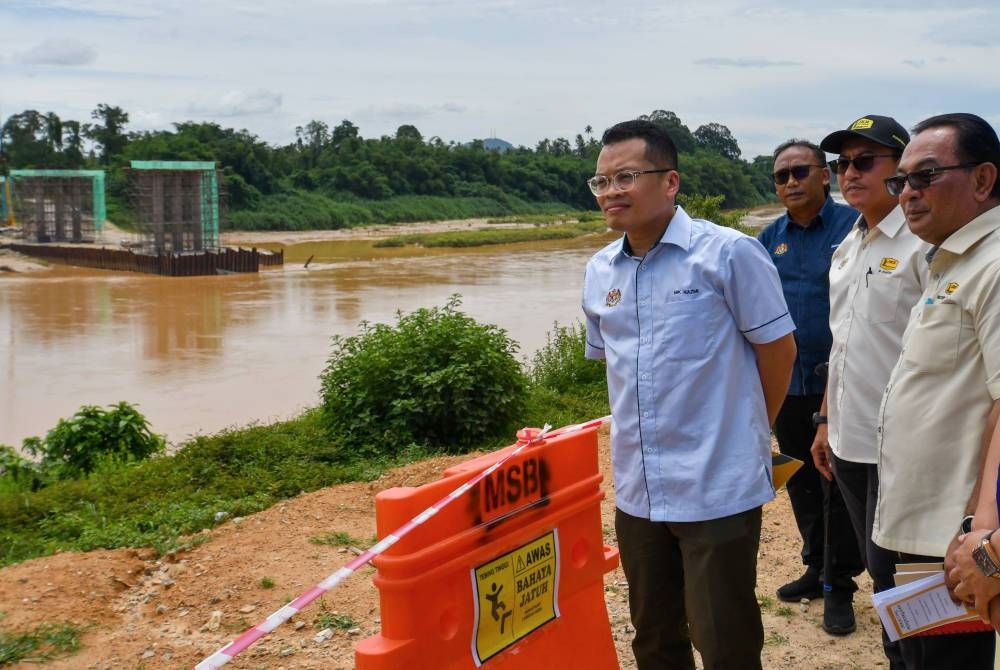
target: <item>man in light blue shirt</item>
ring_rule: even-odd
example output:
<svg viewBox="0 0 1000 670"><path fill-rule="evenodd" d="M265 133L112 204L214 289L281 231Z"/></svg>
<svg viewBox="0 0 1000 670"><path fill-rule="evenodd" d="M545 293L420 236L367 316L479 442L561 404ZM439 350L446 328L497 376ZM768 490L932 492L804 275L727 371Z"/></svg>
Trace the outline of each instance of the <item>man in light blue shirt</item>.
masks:
<svg viewBox="0 0 1000 670"><path fill-rule="evenodd" d="M701 654L705 669L760 668L763 631L754 590L762 504L773 498L769 428L785 396L796 351L779 277L764 248L754 239L706 221L692 219L674 202L680 185L676 149L666 131L647 121L628 121L606 130L595 176L589 182L610 227L626 234L596 254L587 265L582 302L586 317L587 357L605 359L613 418L611 441L617 505L616 526L623 568L630 587L630 609L636 632L633 648L639 670L669 667L694 670L692 641Z"/></svg>

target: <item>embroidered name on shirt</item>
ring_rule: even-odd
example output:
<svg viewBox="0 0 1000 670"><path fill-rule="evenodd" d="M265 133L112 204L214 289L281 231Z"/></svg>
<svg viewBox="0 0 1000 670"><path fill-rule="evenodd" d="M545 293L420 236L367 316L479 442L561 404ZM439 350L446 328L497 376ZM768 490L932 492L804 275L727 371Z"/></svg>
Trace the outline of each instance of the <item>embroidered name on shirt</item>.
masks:
<svg viewBox="0 0 1000 670"><path fill-rule="evenodd" d="M606 298L606 306L611 307L617 306L621 301L621 293L620 289L614 289L609 291Z"/></svg>
<svg viewBox="0 0 1000 670"><path fill-rule="evenodd" d="M681 294L686 295L690 295L697 294L701 291L696 288L691 289L675 289L673 292L674 295L679 295Z"/></svg>
<svg viewBox="0 0 1000 670"><path fill-rule="evenodd" d="M899 263L897 259L889 257L884 257L879 265L880 269L891 272L897 268Z"/></svg>
<svg viewBox="0 0 1000 670"><path fill-rule="evenodd" d="M779 256L784 254L788 251L788 247L786 243L780 243L775 249L774 254Z"/></svg>

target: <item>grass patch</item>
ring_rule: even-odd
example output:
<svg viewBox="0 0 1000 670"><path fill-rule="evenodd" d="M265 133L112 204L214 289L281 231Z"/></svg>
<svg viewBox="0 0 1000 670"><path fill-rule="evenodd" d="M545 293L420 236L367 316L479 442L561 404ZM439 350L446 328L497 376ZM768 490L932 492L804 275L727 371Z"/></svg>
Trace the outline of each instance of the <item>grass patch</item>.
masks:
<svg viewBox="0 0 1000 670"><path fill-rule="evenodd" d="M488 219L487 223L494 224L517 223L530 223L542 225L564 223L579 223L597 221L604 221L603 213L598 210L581 210L583 211L566 212L555 214L546 213L530 214L522 214Z"/></svg>
<svg viewBox="0 0 1000 670"><path fill-rule="evenodd" d="M74 653L80 649L81 645L79 638L83 629L71 624L44 624L32 630L21 632L0 631L0 666L11 665L18 662L43 662Z"/></svg>
<svg viewBox="0 0 1000 670"><path fill-rule="evenodd" d="M775 613L779 616L789 618L793 616L794 612L792 608L788 606L779 606Z"/></svg>
<svg viewBox="0 0 1000 670"><path fill-rule="evenodd" d="M0 497L0 566L62 551L86 551L99 548L152 547L162 553L210 541L210 535L198 531L216 526L215 512L226 512L229 518L251 514L297 494L341 483L373 480L388 468L430 457L430 451L418 448L406 449L393 458L359 459L328 438L312 410L297 418L267 426L255 426L192 439L173 455L161 456L136 464L109 464L81 479L59 481L36 491L11 489L8 477ZM606 388L596 385L565 392L533 384L528 390L520 425L567 425L609 413ZM368 547L372 541L335 532L310 539L315 544ZM511 444L514 435L483 440L469 449L487 451Z"/></svg>
<svg viewBox="0 0 1000 670"><path fill-rule="evenodd" d="M186 443L176 454L132 464L109 464L80 479L59 481L36 491L3 492L0 501L0 564L8 564L59 551L148 545L164 553L186 543L184 537L217 525L216 514L223 511L230 518L260 511L283 499L334 484L374 479L393 463L390 459L357 460L328 438L316 419L318 413L311 411L295 419L266 426L254 426L196 438Z"/></svg>
<svg viewBox="0 0 1000 670"><path fill-rule="evenodd" d="M370 542L359 538L355 538L344 532L333 532L318 536L313 536L308 539L312 544L335 546L354 546L360 548L366 548L374 544L374 539Z"/></svg>
<svg viewBox="0 0 1000 670"><path fill-rule="evenodd" d="M766 637L764 641L765 646L779 646L789 644L789 638L786 636L772 630Z"/></svg>
<svg viewBox="0 0 1000 670"><path fill-rule="evenodd" d="M275 584L274 580L269 577L262 577L259 581L259 586L263 589L270 589L274 588Z"/></svg>
<svg viewBox="0 0 1000 670"><path fill-rule="evenodd" d="M343 630L348 630L358 626L357 622L348 614L341 614L337 612L331 612L323 611L318 615L314 625L318 629L324 629L331 628Z"/></svg>
<svg viewBox="0 0 1000 670"><path fill-rule="evenodd" d="M495 245L547 240L568 239L606 231L606 224L602 220L569 224L554 224L530 228L504 229L488 229L434 233L418 233L396 236L375 242L373 247L398 247L408 245L417 245L425 247L449 247L453 248Z"/></svg>

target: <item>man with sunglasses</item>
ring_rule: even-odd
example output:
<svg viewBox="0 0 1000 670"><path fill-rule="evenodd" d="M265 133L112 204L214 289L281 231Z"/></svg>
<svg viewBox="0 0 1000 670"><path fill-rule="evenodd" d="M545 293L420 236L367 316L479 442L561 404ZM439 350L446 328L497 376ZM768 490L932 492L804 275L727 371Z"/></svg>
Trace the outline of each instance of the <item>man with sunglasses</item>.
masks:
<svg viewBox="0 0 1000 670"><path fill-rule="evenodd" d="M773 427L781 452L803 461L803 467L790 478L786 487L802 541L801 557L806 569L799 578L778 588L777 597L787 602L824 597L823 629L831 634L849 634L857 628L853 609L854 577L864 569L845 504L839 490L821 477L810 454L818 423L825 420L820 411L826 384L824 369L833 342L829 325L829 273L832 256L859 215L850 207L834 202L829 193L830 176L824 151L809 141L792 139L778 146L774 152L774 180L778 196L788 211L761 231L758 238L769 252L781 278L784 294L797 329L795 335L798 353L789 390Z"/></svg>
<svg viewBox="0 0 1000 670"><path fill-rule="evenodd" d="M759 242L734 230L692 218L674 202L680 185L677 150L667 132L653 123L639 120L617 124L605 131L594 177L587 181L610 227L625 234L593 256L586 268L582 304L586 319L586 357L606 360L612 419L611 443L616 503L615 526L635 633L632 647L639 670L695 670L692 643L700 652L705 670L760 670L763 630L755 590L762 504L773 498L768 428L784 396L795 352L791 321L774 267Z"/></svg>
<svg viewBox="0 0 1000 670"><path fill-rule="evenodd" d="M886 190L883 180L896 174L896 168L910 135L890 116L866 115L826 137L819 146L826 152L840 154L830 165L846 201L862 214L834 254L830 270L830 325L833 336L827 388L820 413L829 423L819 423L811 451L816 468L828 480L835 481L846 504L860 552L877 592L893 587L894 555L875 546L870 540L878 487L876 425L878 407L892 368L898 358L905 324L926 283L925 254L931 247L910 232L898 200ZM883 634L883 645L892 670L904 669L897 645Z"/></svg>
<svg viewBox="0 0 1000 670"><path fill-rule="evenodd" d="M947 556L945 566L953 592L986 613L992 595L981 587L991 585L993 596L1000 590L985 561L978 576L954 567L956 563L979 570L971 559L988 532L998 526L995 487L1000 438L992 432L1000 406L1000 213L1000 180L1000 140L987 122L972 114L945 114L918 123L893 177L884 180L890 193L897 195L911 231L932 246L925 263L930 275L903 334L901 354L890 375L877 417L879 489L872 536L875 545L895 553L896 562L939 562ZM899 641L906 670L940 668L993 669L994 635L990 633L918 636Z"/></svg>

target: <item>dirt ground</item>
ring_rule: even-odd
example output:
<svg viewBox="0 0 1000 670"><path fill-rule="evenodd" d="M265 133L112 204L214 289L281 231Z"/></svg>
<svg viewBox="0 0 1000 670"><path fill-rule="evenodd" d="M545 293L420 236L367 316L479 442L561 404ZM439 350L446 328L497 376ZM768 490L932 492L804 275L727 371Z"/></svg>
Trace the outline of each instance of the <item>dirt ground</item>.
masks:
<svg viewBox="0 0 1000 670"><path fill-rule="evenodd" d="M139 668L150 670L189 668L351 560L356 553L349 547L310 543L309 538L339 532L354 538L371 538L375 532L373 497L378 491L395 486L413 486L438 479L445 468L470 457L435 458L391 471L375 482L341 485L302 495L254 515L226 521L204 534L209 540L186 551L158 558L151 551L130 549L60 554L0 569L0 623L6 631L29 629L43 623L71 622L88 627L79 654L43 665L52 670ZM855 602L859 630L847 637L832 637L821 631L822 601L787 606L772 596L779 585L800 575L799 542L784 490L764 510L758 586L765 628L764 668L830 670L885 667L879 644L879 625L870 603L871 583L863 577ZM236 669L352 669L354 643L379 631L378 597L367 566L225 666ZM605 592L609 621L621 668L635 668L629 647L631 637L625 580L619 568L605 575ZM600 460L605 477L602 510L605 541L613 544L613 488L610 481L607 432L600 439ZM334 629L331 638L317 642L319 619L334 614L347 615L356 623L350 630ZM13 668L38 668L36 663L20 663ZM271 589L260 585L264 578L274 581Z"/></svg>

